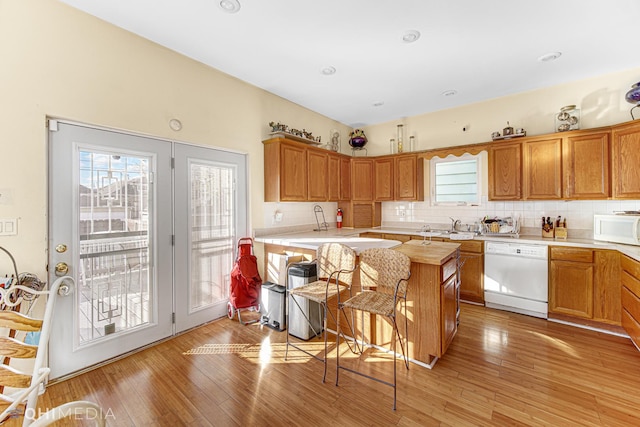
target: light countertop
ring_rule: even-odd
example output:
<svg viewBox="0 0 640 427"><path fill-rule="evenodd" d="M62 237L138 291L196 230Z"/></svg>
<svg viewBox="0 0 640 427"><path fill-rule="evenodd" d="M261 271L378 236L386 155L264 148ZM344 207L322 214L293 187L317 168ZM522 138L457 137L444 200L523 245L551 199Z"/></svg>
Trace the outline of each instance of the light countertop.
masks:
<svg viewBox="0 0 640 427"><path fill-rule="evenodd" d="M364 249L382 247L394 247L400 245L401 241L358 237L360 233L370 232L388 234L420 235L417 228L383 227L373 228L344 228L340 229L332 228L326 231L314 231L267 235L254 238L257 242L310 249L314 250L323 242L339 242L351 247L358 253ZM570 238L562 240L558 239L543 238L539 235L521 235L517 238L507 237L478 235L472 240L487 241L495 241L519 243L539 244L559 246L581 247L595 249L604 249L615 250L636 260L640 261L640 246L611 243L589 239ZM433 237L446 238L445 234ZM452 240L453 244L461 241Z"/></svg>
<svg viewBox="0 0 640 427"><path fill-rule="evenodd" d="M327 231L321 231L317 232L313 231L257 237L255 239L257 242L305 249L316 250L318 246L324 243L340 243L350 247L355 250L357 254L366 249L375 248L392 248L403 244L399 241L373 238L358 237L360 231L354 231L354 229L344 229L340 230L334 229L330 229Z"/></svg>

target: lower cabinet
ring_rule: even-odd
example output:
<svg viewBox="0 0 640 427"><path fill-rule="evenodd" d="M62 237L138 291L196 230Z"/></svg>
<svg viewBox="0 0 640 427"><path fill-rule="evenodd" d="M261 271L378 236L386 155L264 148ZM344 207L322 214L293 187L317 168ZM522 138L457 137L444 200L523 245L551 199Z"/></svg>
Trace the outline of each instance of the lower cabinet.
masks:
<svg viewBox="0 0 640 427"><path fill-rule="evenodd" d="M625 255L621 255L621 278L622 290L621 301L622 307L621 320L622 326L636 346L640 350L640 262L634 260Z"/></svg>
<svg viewBox="0 0 640 427"><path fill-rule="evenodd" d="M461 270L460 299L465 301L484 304L484 243L481 241L460 241L461 245L460 260L462 265Z"/></svg>
<svg viewBox="0 0 640 427"><path fill-rule="evenodd" d="M618 326L621 324L620 292L620 264L618 252L609 250L596 250L585 248L551 246L550 251L549 292L549 317L572 320L577 319Z"/></svg>

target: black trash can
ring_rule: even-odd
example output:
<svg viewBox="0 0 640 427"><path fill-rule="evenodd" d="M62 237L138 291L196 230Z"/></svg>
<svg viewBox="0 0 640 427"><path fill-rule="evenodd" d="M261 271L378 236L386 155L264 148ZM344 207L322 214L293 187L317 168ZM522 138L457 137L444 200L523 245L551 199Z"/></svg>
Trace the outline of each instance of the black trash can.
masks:
<svg viewBox="0 0 640 427"><path fill-rule="evenodd" d="M320 333L323 328L322 310L319 304L304 298L296 297L290 297L288 304L288 333L301 339L307 340L315 336L315 332ZM288 272L288 288L291 289L313 282L317 280L317 269L315 263L295 263L290 266ZM300 308L296 304L291 298L295 298ZM310 325L304 315L311 321Z"/></svg>

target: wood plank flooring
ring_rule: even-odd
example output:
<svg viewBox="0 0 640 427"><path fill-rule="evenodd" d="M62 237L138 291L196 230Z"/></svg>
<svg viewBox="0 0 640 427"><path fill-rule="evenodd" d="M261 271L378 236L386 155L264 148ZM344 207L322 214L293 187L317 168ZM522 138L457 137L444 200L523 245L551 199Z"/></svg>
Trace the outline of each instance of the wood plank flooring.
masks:
<svg viewBox="0 0 640 427"><path fill-rule="evenodd" d="M38 402L40 407L49 408L69 400L86 399L97 401L108 411L108 426L279 426L283 425L392 426L640 426L640 353L628 339L516 314L463 304L459 331L447 353L431 370L412 364L408 372L398 360L398 409L392 411L392 388L341 370L339 387L335 386L335 344L332 348L326 384L321 382L323 364L291 349L288 360L284 362L285 334L257 324L246 326L224 318L82 375L50 386ZM343 343L340 354L349 362L391 379L391 364L389 355L370 350L364 360L353 359ZM321 352L321 343L311 342L304 345Z"/></svg>

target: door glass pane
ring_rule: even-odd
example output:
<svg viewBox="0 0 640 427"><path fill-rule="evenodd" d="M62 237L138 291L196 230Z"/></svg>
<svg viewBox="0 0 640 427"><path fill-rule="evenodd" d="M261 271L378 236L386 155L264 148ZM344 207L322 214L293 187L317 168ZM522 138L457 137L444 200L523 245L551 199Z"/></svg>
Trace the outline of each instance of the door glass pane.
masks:
<svg viewBox="0 0 640 427"><path fill-rule="evenodd" d="M189 292L189 313L224 301L228 298L230 274L233 262L235 229L235 224L233 183L235 170L227 166L191 161L189 170L191 187L190 208L191 250Z"/></svg>
<svg viewBox="0 0 640 427"><path fill-rule="evenodd" d="M79 204L79 241L80 254L77 301L78 307L78 345L87 344L107 335L124 332L149 323L151 310L150 294L151 284L149 222L152 212L151 194L149 190L150 174L150 158L125 154L79 150L79 181L77 197Z"/></svg>

